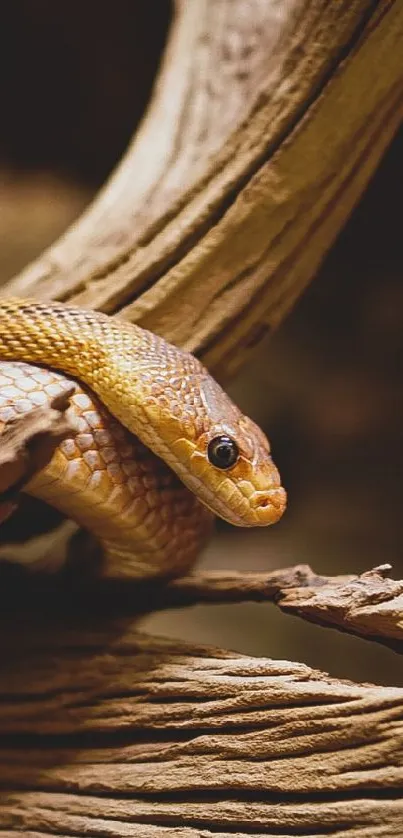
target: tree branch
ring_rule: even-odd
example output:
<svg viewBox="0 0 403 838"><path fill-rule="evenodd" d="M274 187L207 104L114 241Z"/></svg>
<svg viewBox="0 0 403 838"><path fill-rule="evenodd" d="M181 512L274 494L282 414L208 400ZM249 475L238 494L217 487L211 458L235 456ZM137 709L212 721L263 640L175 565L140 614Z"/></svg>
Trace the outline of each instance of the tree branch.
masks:
<svg viewBox="0 0 403 838"><path fill-rule="evenodd" d="M274 572L254 574L238 573L219 573L196 574L173 581L157 596L154 607L178 607L206 602L274 602L285 612L323 626L332 627L345 632L380 642L403 655L403 582L387 578L391 569L391 565L383 565L360 575L326 577L315 574L309 566L301 565Z"/></svg>
<svg viewBox="0 0 403 838"><path fill-rule="evenodd" d="M295 0L280 5L276 0L205 0L198 4L180 2L152 103L141 129L114 175L82 219L52 248L7 287L10 293L68 300L122 315L201 355L211 370L222 379L231 376L269 329L278 324L307 285L366 186L402 118L403 98L400 47L403 37L403 6L395 0L360 0L325 3L320 0Z"/></svg>
<svg viewBox="0 0 403 838"><path fill-rule="evenodd" d="M33 476L37 472L50 462L54 452L60 442L73 432L75 427L72 417L66 413L74 387L53 399L48 407L41 407L20 416L6 424L0 435L0 524L12 513L18 504L18 494ZM1 411L0 412L0 430L3 426Z"/></svg>
<svg viewBox="0 0 403 838"><path fill-rule="evenodd" d="M34 579L20 571L16 576L12 571L14 585L10 586L4 575L3 584L6 593L3 602L0 592L0 602L3 615L23 606L25 613L37 614L38 608L49 616L64 613L68 618L73 602L76 613L88 614L88 599L91 598L91 614L108 617L126 616L137 617L158 610L190 606L203 603L254 602L274 603L285 612L317 624L376 641L403 655L403 582L388 578L390 566L384 565L359 575L328 577L315 574L307 564L265 573L210 572L194 574L164 583L140 583L136 580L98 580L88 577L83 581L80 567L78 576L66 574L56 578L38 576Z"/></svg>

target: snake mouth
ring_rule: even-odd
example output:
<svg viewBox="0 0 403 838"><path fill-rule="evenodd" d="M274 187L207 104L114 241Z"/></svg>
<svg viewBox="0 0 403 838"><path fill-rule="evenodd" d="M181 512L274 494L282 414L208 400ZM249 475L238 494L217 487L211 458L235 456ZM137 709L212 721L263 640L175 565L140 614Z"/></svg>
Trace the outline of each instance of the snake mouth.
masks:
<svg viewBox="0 0 403 838"><path fill-rule="evenodd" d="M251 500L251 505L256 509L264 509L272 506L280 511L284 509L286 498L285 490L281 487L277 487L267 491L257 491Z"/></svg>
<svg viewBox="0 0 403 838"><path fill-rule="evenodd" d="M202 498L202 501L214 514L219 516L234 526L243 527L252 527L267 526L276 523L282 516L286 508L286 491L281 487L263 491L256 491L255 495L248 499L244 497L240 497L240 503L235 505L231 510L228 505L216 497L212 500L210 499Z"/></svg>
<svg viewBox="0 0 403 838"><path fill-rule="evenodd" d="M265 492L256 492L256 494L251 500L251 505L257 517L256 524L264 526L268 524L275 523L281 518L286 508L286 502L287 498L285 490L280 486Z"/></svg>

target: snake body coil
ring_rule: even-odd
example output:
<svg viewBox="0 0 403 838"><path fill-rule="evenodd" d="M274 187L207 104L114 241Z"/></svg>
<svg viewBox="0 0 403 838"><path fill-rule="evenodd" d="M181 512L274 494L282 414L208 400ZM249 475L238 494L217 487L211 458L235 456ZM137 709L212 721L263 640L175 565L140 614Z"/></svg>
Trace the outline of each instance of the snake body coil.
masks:
<svg viewBox="0 0 403 838"><path fill-rule="evenodd" d="M285 494L271 457L267 439L258 427L236 407L197 359L142 328L103 314L64 305L0 298L0 427L19 414L49 400L71 383L66 375L78 380L70 409L77 419L77 434L60 445L49 466L33 479L26 489L52 503L100 537L107 557L113 562L114 572L135 575L178 572L193 561L209 528L209 517L205 507L238 526L266 525L277 521L285 509Z"/></svg>

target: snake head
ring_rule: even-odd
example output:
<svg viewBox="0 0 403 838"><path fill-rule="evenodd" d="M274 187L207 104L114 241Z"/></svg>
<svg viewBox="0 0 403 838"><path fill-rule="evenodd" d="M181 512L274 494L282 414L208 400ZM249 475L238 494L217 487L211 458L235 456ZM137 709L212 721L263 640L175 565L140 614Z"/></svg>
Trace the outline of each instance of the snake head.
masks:
<svg viewBox="0 0 403 838"><path fill-rule="evenodd" d="M202 366L198 366L179 382L165 389L164 396L148 402L147 413L154 427L158 424L162 449L154 448L155 452L164 458L181 479L200 499L215 514L235 525L248 527L269 525L279 520L286 508L286 494L281 485L279 473L271 458L269 442L260 428L248 417L243 414Z"/></svg>
<svg viewBox="0 0 403 838"><path fill-rule="evenodd" d="M269 442L259 427L248 417L240 413L236 420L222 419L199 437L190 456L189 468L192 474L200 481L197 490L200 497L211 510L234 525L243 526L264 526L277 522L284 512L286 505L286 494L281 485L279 473L271 458Z"/></svg>

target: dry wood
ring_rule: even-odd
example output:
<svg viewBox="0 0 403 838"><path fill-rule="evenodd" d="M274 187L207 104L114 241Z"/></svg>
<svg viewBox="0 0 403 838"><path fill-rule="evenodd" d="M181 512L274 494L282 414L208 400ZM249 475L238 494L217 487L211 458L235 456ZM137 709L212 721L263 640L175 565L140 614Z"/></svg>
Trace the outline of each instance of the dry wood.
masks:
<svg viewBox="0 0 403 838"><path fill-rule="evenodd" d="M380 566L360 575L326 577L315 574L309 566L303 565L272 572L255 574L221 572L197 574L173 581L162 590L149 593L148 604L156 608L177 607L204 602L274 602L285 612L324 626L331 627L380 642L403 654L403 582L387 578L391 570L390 565Z"/></svg>
<svg viewBox="0 0 403 838"><path fill-rule="evenodd" d="M91 208L61 241L9 285L9 292L74 301L109 311L123 310L123 315L202 355L213 373L227 379L247 357L249 351L287 312L312 276L363 190L401 120L403 108L401 45L403 38L403 4L398 0L287 0L202 0L194 4L181 0L151 106L142 127L118 169Z"/></svg>
<svg viewBox="0 0 403 838"><path fill-rule="evenodd" d="M403 828L403 690L335 680L302 664L253 658L144 636L123 615L136 601L134 586L98 589L69 590L64 603L61 589L16 588L14 602L8 590L1 609L0 648L0 834L27 832L37 835L140 835L192 838L202 835L335 836L341 838L400 835ZM272 598L298 607L313 596L321 598L321 620L353 632L364 633L359 621L369 610L383 633L382 640L402 651L395 639L402 585L386 579L385 567L360 576L325 579L303 566L265 575L203 574L171 582L163 592L149 591L149 607L219 601ZM385 603L394 604L395 621L378 622ZM143 589L136 599L143 612L146 595ZM7 617L13 613L12 634Z"/></svg>
<svg viewBox="0 0 403 838"><path fill-rule="evenodd" d="M115 836L128 835L196 837L202 835L329 835L359 838L401 835L403 828L403 690L340 682L301 664L254 658L145 637L117 622L63 627L26 632L23 619L16 620L12 637L2 636L3 660L0 678L0 727L3 746L0 756L1 828L40 834Z"/></svg>
<svg viewBox="0 0 403 838"><path fill-rule="evenodd" d="M55 397L48 407L40 407L10 422L1 433L0 442L0 523L12 513L18 504L18 494L36 472L49 463L58 444L70 434L74 428L72 417L68 415L69 398L75 388L71 388L60 396Z"/></svg>
<svg viewBox="0 0 403 838"><path fill-rule="evenodd" d="M317 575L307 564L263 573L243 573L220 571L193 574L158 585L154 582L141 585L137 580L97 580L89 576L83 584L81 569L76 567L75 575L52 578L43 577L27 578L22 574L15 589L7 591L7 599L3 602L0 594L0 606L4 614L24 605L25 613L32 613L32 601L44 614L59 613L65 610L67 617L73 600L76 612L86 613L88 609L88 598L91 597L91 613L104 616L134 616L162 609L184 607L202 603L255 602L275 603L285 612L317 624L333 628L383 644L402 654L403 650L403 582L389 578L390 565L380 566L359 575L329 577Z"/></svg>

